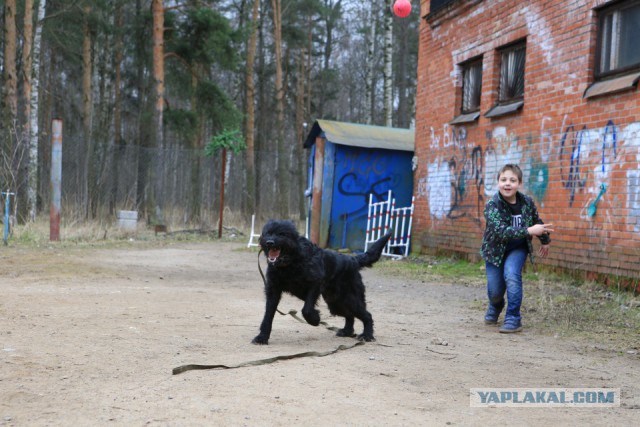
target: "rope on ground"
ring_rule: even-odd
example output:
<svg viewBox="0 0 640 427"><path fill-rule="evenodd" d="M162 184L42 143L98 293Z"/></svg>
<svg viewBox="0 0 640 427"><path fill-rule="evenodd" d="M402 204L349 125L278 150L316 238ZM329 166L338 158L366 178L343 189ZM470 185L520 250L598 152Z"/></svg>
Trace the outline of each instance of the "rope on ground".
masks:
<svg viewBox="0 0 640 427"><path fill-rule="evenodd" d="M339 345L336 349L323 352L315 352L317 351L306 352L289 355L283 355L270 358L240 363L233 365L214 364L210 365L190 364L181 366L173 369L173 376L191 370L199 370L216 369L220 370L233 369L252 366L256 366L268 364L284 360L288 360L305 357L323 357L364 344L364 342L356 341L350 345Z"/></svg>

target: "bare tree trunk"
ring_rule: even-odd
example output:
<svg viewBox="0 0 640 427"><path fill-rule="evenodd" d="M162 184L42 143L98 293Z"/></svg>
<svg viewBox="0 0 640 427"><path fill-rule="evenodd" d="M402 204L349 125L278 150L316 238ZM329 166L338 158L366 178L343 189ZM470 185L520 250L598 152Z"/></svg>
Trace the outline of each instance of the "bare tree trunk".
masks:
<svg viewBox="0 0 640 427"><path fill-rule="evenodd" d="M392 38L393 28L392 5L392 0L385 0L384 23L385 21L384 54L384 125L388 127L392 127L392 104L393 100L392 95L392 55L393 49Z"/></svg>
<svg viewBox="0 0 640 427"><path fill-rule="evenodd" d="M311 59L313 48L313 31L312 26L310 22L308 22L308 29L307 52L306 79L306 108L307 120L310 120L311 109L312 91L312 87L311 83L312 79L312 72Z"/></svg>
<svg viewBox="0 0 640 427"><path fill-rule="evenodd" d="M114 79L115 35L112 31L107 33L95 33L92 43L93 58L92 63L92 92L96 92L92 98L96 101L92 108L92 150L90 158L89 177L89 186L88 190L90 211L89 218L95 218L99 213L99 209L110 206L111 198L112 167L114 162L113 143ZM115 12L105 16L105 24L113 28L115 27Z"/></svg>
<svg viewBox="0 0 640 427"><path fill-rule="evenodd" d="M155 85L155 120L156 143L158 148L163 147L163 124L164 90L164 20L164 9L162 0L152 0L153 28L153 74Z"/></svg>
<svg viewBox="0 0 640 427"><path fill-rule="evenodd" d="M258 44L256 62L256 76L259 77L256 96L256 108L259 113L256 121L255 144L256 154L255 158L256 162L256 177L260 177L265 176L270 177L270 175L264 175L263 171L274 171L275 165L271 156L267 156L263 154L269 147L269 138L272 128L270 118L267 112L271 111L268 95L266 92L267 84L264 83L266 73L265 54L265 28L260 24L257 29L258 33ZM256 179L256 211L266 212L272 205L272 197L268 196L261 190L269 184L270 179L260 180Z"/></svg>
<svg viewBox="0 0 640 427"><path fill-rule="evenodd" d="M279 214L284 217L289 211L288 206L289 180L286 174L284 135L284 92L283 81L282 58L282 37L281 33L282 27L281 0L272 0L273 11L274 33L275 65L276 69L275 76L276 116L276 122L275 126L276 130L277 164L277 196Z"/></svg>
<svg viewBox="0 0 640 427"><path fill-rule="evenodd" d="M47 213L50 206L52 197L50 184L51 170L52 147L50 143L40 144L39 162L40 176L39 183L41 198L41 205ZM53 91L47 90L42 90L41 103L38 104L41 111L42 121L44 127L41 133L43 138L41 141L47 141L43 139L50 135L52 121L54 113L54 100L56 96ZM53 87L57 76L59 75L59 57L56 53L55 48L51 48L50 53L51 59L42 63L42 71L41 78L43 87ZM39 25L43 25L42 20Z"/></svg>
<svg viewBox="0 0 640 427"><path fill-rule="evenodd" d="M150 135L154 133L149 131L148 121L144 113L148 104L148 90L145 84L145 76L146 68L144 63L144 59L146 50L146 44L144 38L145 32L141 25L137 27L135 40L136 46L135 50L137 59L136 82L136 89L138 93L137 114L137 125L136 140L138 148L137 155L136 204L136 209L141 210L149 222L151 214L149 209L153 207L148 196L148 188L150 169L150 160L149 147L153 145ZM135 11L136 9L136 20L141 20L144 13L142 9L142 0L136 0Z"/></svg>
<svg viewBox="0 0 640 427"><path fill-rule="evenodd" d="M371 124L373 115L373 76L375 44L377 17L376 1L372 1L371 5L369 22L371 26L369 35L365 74L365 96L364 105L365 107L364 124Z"/></svg>
<svg viewBox="0 0 640 427"><path fill-rule="evenodd" d="M340 9L342 0L338 0L335 4L330 4L332 3L327 0L325 6L330 9L325 17L325 22L326 39L324 44L323 57L323 70L328 70L330 66L331 58L334 45L333 46L333 41L334 31L336 24L336 17L334 14L334 12Z"/></svg>
<svg viewBox="0 0 640 427"><path fill-rule="evenodd" d="M258 25L260 0L254 0L252 10L250 23L251 27L249 41L247 51L247 60L245 77L246 85L246 91L247 113L245 139L247 147L246 154L246 174L247 192L246 201L247 211L252 214L256 211L256 201L255 197L256 189L255 150L255 88L254 77L255 59L257 40L257 29Z"/></svg>
<svg viewBox="0 0 640 427"><path fill-rule="evenodd" d="M151 168L152 172L152 176L150 179L151 201L155 206L154 213L155 221L158 222L163 220L162 216L161 186L156 180L160 177L161 173L162 159L162 149L164 145L163 130L163 119L164 97L165 90L164 83L164 8L162 0L152 0L153 30L153 74L155 86L155 104L154 115L155 147L158 151L153 157L156 166Z"/></svg>
<svg viewBox="0 0 640 427"><path fill-rule="evenodd" d="M123 59L123 39L124 23L123 0L118 0L115 9L115 28L116 26L114 68L115 69L114 108L114 143L116 147L122 146L121 102L121 90L122 72L121 68Z"/></svg>
<svg viewBox="0 0 640 427"><path fill-rule="evenodd" d="M119 169L124 148L122 138L121 103L122 102L121 91L122 72L121 70L123 58L123 37L124 25L123 0L118 0L115 7L115 22L116 32L114 46L115 53L114 64L115 73L114 104L114 115L113 119L114 129L114 144L115 152L111 180L111 190L109 208L111 214L115 213L117 201Z"/></svg>
<svg viewBox="0 0 640 427"><path fill-rule="evenodd" d="M298 182L298 187L302 189L306 188L305 176L306 164L304 157L303 142L305 129L304 124L305 116L304 105L306 66L306 52L301 50L298 60L298 66L296 86L296 110L295 114L296 132L296 138L294 148L296 171L296 182ZM299 218L303 220L306 216L305 197L300 195L298 204L299 212Z"/></svg>
<svg viewBox="0 0 640 427"><path fill-rule="evenodd" d="M32 58L30 67L33 71L32 75L31 93L29 98L25 98L25 102L29 105L29 115L28 119L30 124L29 157L29 165L28 176L29 188L28 192L31 219L34 220L37 214L38 170L39 134L39 124L38 119L39 115L40 95L40 68L42 33L42 28L45 17L46 9L46 0L40 0L38 7L37 19L35 25L35 32L31 57Z"/></svg>
<svg viewBox="0 0 640 427"><path fill-rule="evenodd" d="M14 127L17 116L17 82L16 59L17 34L16 27L16 0L6 0L5 5L4 40L4 97L5 107L9 115L9 124Z"/></svg>
<svg viewBox="0 0 640 427"><path fill-rule="evenodd" d="M205 122L204 114L198 111L198 105L196 96L196 92L199 82L198 76L202 74L200 70L193 69L191 73L191 91L192 95L190 104L193 112L198 118L198 129L194 134L191 143L191 147L194 153L201 151L203 147L204 130ZM192 221L197 221L200 219L201 195L199 183L201 178L201 158L197 156L193 160L191 172L191 187L189 209L188 218Z"/></svg>
<svg viewBox="0 0 640 427"><path fill-rule="evenodd" d="M85 143L83 155L80 159L83 165L79 181L80 194L81 196L80 205L82 210L83 218L88 219L91 211L89 204L89 169L91 164L92 152L92 137L91 133L92 125L92 83L91 79L92 75L91 38L91 34L89 20L89 16L91 9L87 5L84 9L83 38L82 56L83 66L83 78L82 82L83 92L83 127Z"/></svg>
<svg viewBox="0 0 640 427"><path fill-rule="evenodd" d="M16 0L8 0L5 2L4 25L4 81L3 100L4 104L3 115L3 121L5 132L6 143L2 147L3 151L3 160L2 169L9 172L8 176L4 177L2 185L9 187L14 188L16 184L17 172L14 168L14 153L17 143L16 131L17 111L17 82L16 59L17 34L16 27Z"/></svg>
<svg viewBox="0 0 640 427"><path fill-rule="evenodd" d="M27 193L28 217L29 221L34 221L36 214L37 174L37 138L36 145L32 147L31 128L32 90L33 32L33 0L25 0L25 8L23 32L23 43L22 60L24 72L23 73L23 95L25 103L24 114L24 131L23 138L29 145L28 172Z"/></svg>
<svg viewBox="0 0 640 427"><path fill-rule="evenodd" d="M396 84L398 101L396 115L396 126L402 128L409 128L411 124L411 118L413 117L411 97L409 93L409 87L410 81L407 77L411 73L408 62L409 54L409 47L408 40L410 28L408 19L397 21L396 32L397 37L395 42L398 44L396 66L396 75L395 80Z"/></svg>

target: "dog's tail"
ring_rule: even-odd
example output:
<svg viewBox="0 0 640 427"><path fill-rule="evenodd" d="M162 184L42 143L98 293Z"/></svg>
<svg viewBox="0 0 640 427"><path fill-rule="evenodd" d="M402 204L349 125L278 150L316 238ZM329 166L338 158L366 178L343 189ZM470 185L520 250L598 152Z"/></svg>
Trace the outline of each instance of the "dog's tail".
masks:
<svg viewBox="0 0 640 427"><path fill-rule="evenodd" d="M356 256L356 259L360 267L360 268L367 267L371 267L374 263L380 259L382 251L393 233L388 233L372 244L372 246L364 253Z"/></svg>

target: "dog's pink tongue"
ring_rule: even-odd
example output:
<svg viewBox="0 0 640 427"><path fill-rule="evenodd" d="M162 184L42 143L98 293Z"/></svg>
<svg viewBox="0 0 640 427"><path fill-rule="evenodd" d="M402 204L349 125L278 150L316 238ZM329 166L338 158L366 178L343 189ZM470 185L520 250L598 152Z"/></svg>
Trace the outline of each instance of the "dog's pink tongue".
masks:
<svg viewBox="0 0 640 427"><path fill-rule="evenodd" d="M270 249L268 254L268 258L272 261L274 261L278 258L280 254L280 250L278 249Z"/></svg>

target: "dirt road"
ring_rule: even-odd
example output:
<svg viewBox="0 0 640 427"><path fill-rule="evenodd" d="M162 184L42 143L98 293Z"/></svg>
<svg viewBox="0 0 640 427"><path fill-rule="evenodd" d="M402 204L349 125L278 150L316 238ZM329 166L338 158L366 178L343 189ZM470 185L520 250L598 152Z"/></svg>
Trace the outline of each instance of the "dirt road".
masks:
<svg viewBox="0 0 640 427"><path fill-rule="evenodd" d="M33 250L2 248L0 257L0 425L16 426L141 425L164 426L220 425L239 426L303 425L316 426L351 425L355 426L480 425L515 423L522 425L636 425L640 419L640 360L638 356L598 350L588 345L542 335L529 328L517 335L500 335L495 327L484 326L473 299L484 299L483 287L407 281L399 277L386 277L374 268L364 272L369 308L374 317L377 341L322 357L307 357L239 369L195 371L172 375L172 368L191 363L232 365L244 362L310 351L325 352L354 341L336 336L325 328L299 323L291 316L277 316L269 347L249 344L257 333L264 305L262 283L257 268L257 253L244 249L243 243L184 243L153 247L86 248L53 248ZM541 388L621 388L621 406L612 408L536 408L470 407L470 388ZM280 310L301 309L301 302L286 296L280 304ZM340 327L342 320L328 316L325 304L321 304L323 320Z"/></svg>

